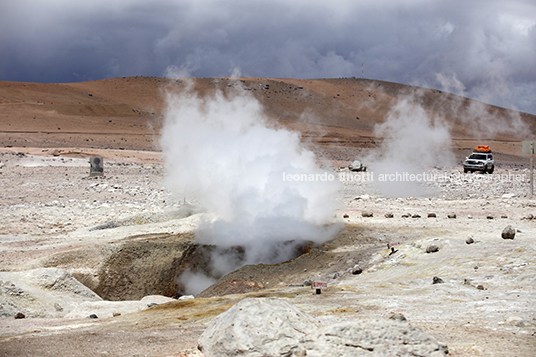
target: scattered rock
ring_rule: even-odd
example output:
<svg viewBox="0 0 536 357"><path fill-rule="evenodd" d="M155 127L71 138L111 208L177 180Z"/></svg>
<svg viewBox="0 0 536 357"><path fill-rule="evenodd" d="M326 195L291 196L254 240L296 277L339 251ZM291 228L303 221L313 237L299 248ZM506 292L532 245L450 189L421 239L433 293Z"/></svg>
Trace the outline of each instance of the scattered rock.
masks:
<svg viewBox="0 0 536 357"><path fill-rule="evenodd" d="M98 316L96 314L92 314L88 316L89 318L94 319L98 319Z"/></svg>
<svg viewBox="0 0 536 357"><path fill-rule="evenodd" d="M523 217L522 220L532 220L534 219L534 215L532 214L528 214L528 215Z"/></svg>
<svg viewBox="0 0 536 357"><path fill-rule="evenodd" d="M370 210L366 209L361 212L362 217L373 217L373 212Z"/></svg>
<svg viewBox="0 0 536 357"><path fill-rule="evenodd" d="M405 316L403 314L399 313L393 313L389 318L389 319L401 322L406 322L407 320Z"/></svg>
<svg viewBox="0 0 536 357"><path fill-rule="evenodd" d="M514 317L510 317L505 321L510 325L512 325L518 327L525 327L526 325L525 321L521 317L517 316L512 316Z"/></svg>
<svg viewBox="0 0 536 357"><path fill-rule="evenodd" d="M484 286L482 285L478 285L477 288L479 290L485 290Z"/></svg>
<svg viewBox="0 0 536 357"><path fill-rule="evenodd" d="M487 215L486 218L490 220L494 219L494 216L492 215Z"/></svg>
<svg viewBox="0 0 536 357"><path fill-rule="evenodd" d="M429 246L426 249L426 251L427 253L431 253L439 251L439 247L436 245L433 244Z"/></svg>
<svg viewBox="0 0 536 357"><path fill-rule="evenodd" d="M116 311L114 312L113 313L113 317L116 317L121 316L121 313Z"/></svg>
<svg viewBox="0 0 536 357"><path fill-rule="evenodd" d="M393 218L394 216L394 214L390 212L384 214L385 218Z"/></svg>
<svg viewBox="0 0 536 357"><path fill-rule="evenodd" d="M485 350L481 347L477 345L472 345L467 351L471 353L471 355L483 355L485 354Z"/></svg>
<svg viewBox="0 0 536 357"><path fill-rule="evenodd" d="M449 354L448 345L447 345L443 343L439 343L439 346L440 350L445 354L443 355L447 355Z"/></svg>
<svg viewBox="0 0 536 357"><path fill-rule="evenodd" d="M312 286L312 280L308 279L304 281L303 284L305 286Z"/></svg>
<svg viewBox="0 0 536 357"><path fill-rule="evenodd" d="M436 276L435 277L434 275L432 284L440 284L445 282L440 278Z"/></svg>
<svg viewBox="0 0 536 357"><path fill-rule="evenodd" d="M193 299L196 297L193 295L183 295L179 297L178 300L186 300Z"/></svg>
<svg viewBox="0 0 536 357"><path fill-rule="evenodd" d="M367 168L358 160L353 161L348 167L350 171L364 172Z"/></svg>
<svg viewBox="0 0 536 357"><path fill-rule="evenodd" d="M420 218L422 217L418 214L414 214L413 213L412 218Z"/></svg>
<svg viewBox="0 0 536 357"><path fill-rule="evenodd" d="M363 270L362 269L360 266L357 265L353 267L352 272L353 275L357 275L361 274Z"/></svg>
<svg viewBox="0 0 536 357"><path fill-rule="evenodd" d="M469 219L473 219L473 216L469 214L467 217Z"/></svg>
<svg viewBox="0 0 536 357"><path fill-rule="evenodd" d="M343 217L343 218L347 219L345 218L349 218L349 215L348 214L344 214Z"/></svg>
<svg viewBox="0 0 536 357"><path fill-rule="evenodd" d="M474 243L474 239L472 237L468 237L470 238L467 238L465 242L467 243L465 244L472 244Z"/></svg>
<svg viewBox="0 0 536 357"><path fill-rule="evenodd" d="M405 213L407 214L404 214L400 217L404 218L408 218L411 217L411 214L409 213Z"/></svg>
<svg viewBox="0 0 536 357"><path fill-rule="evenodd" d="M436 218L437 217L436 213L428 213L427 217L430 218Z"/></svg>
<svg viewBox="0 0 536 357"><path fill-rule="evenodd" d="M147 307L149 308L160 305L158 304L153 302L146 305L148 306Z"/></svg>
<svg viewBox="0 0 536 357"><path fill-rule="evenodd" d="M451 213L446 216L450 219L455 219L457 217L456 214L457 213Z"/></svg>
<svg viewBox="0 0 536 357"><path fill-rule="evenodd" d="M509 217L506 215L501 215L501 219L506 219Z"/></svg>
<svg viewBox="0 0 536 357"><path fill-rule="evenodd" d="M333 277L331 278L336 279L339 277L339 273L335 272L337 273L334 273Z"/></svg>
<svg viewBox="0 0 536 357"><path fill-rule="evenodd" d="M510 225L506 226L502 232L502 235L501 235L503 239L514 239L516 232L514 228Z"/></svg>
<svg viewBox="0 0 536 357"><path fill-rule="evenodd" d="M58 303L54 303L54 307L56 311L60 312L63 311L63 307L59 304Z"/></svg>
<svg viewBox="0 0 536 357"><path fill-rule="evenodd" d="M13 317L16 319L24 319L26 317L25 314L24 314L20 312L19 312Z"/></svg>

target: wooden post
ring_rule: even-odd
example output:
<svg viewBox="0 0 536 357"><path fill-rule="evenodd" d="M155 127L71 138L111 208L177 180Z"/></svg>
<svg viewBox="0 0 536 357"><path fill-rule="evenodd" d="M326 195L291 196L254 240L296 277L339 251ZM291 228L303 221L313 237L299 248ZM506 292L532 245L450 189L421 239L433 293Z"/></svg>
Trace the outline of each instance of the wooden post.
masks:
<svg viewBox="0 0 536 357"><path fill-rule="evenodd" d="M534 178L533 173L533 164L534 146L534 141L531 141L530 148L530 189L530 193L532 197L533 195Z"/></svg>

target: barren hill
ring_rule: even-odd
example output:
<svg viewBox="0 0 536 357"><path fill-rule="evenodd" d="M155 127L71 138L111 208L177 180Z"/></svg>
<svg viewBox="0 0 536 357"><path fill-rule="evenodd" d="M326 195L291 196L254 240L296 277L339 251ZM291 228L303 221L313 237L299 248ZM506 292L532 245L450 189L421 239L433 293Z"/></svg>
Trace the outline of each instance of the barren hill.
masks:
<svg viewBox="0 0 536 357"><path fill-rule="evenodd" d="M520 158L520 141L529 139L536 126L536 116L496 107L440 91L420 88L382 81L352 78L307 80L251 78L236 79L222 78L194 78L194 89L203 96L215 90L248 92L260 101L269 117L288 127L301 132L305 142L317 143L317 154L321 157L342 162L351 160L364 148L372 147L384 138L374 133L374 125L385 121L391 108L398 99L405 98L422 106L431 120L442 120L451 128L452 148L459 158L478 143L490 144L497 153L503 154L501 162L518 162ZM76 147L158 151L158 140L165 109L165 93L185 87L183 80L148 77L129 77L78 83L57 84L0 82L0 146L53 148Z"/></svg>

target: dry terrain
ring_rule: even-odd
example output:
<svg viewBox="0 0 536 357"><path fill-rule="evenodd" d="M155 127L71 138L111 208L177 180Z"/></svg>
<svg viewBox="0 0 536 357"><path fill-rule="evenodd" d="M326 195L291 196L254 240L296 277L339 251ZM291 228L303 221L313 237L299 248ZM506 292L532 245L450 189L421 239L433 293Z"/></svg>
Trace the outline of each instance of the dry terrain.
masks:
<svg viewBox="0 0 536 357"><path fill-rule="evenodd" d="M303 247L303 254L291 261L275 265L249 265L229 274L194 299L177 300L181 291L176 276L187 267L204 264L204 251L195 244L195 229L206 213L196 207L196 198L175 196L162 185L165 169L157 144L165 112L163 92L181 84L175 80L136 77L70 84L47 84L0 82L0 184L0 313L0 356L120 356L196 356L197 339L214 317L245 297L277 297L286 300L323 322L401 314L410 322L449 346L449 356L532 356L536 347L536 222L528 217L536 214L536 201L529 195L527 158L521 154L520 141L526 139L512 132L483 137L466 128L460 116L472 107L470 100L444 93L383 82L357 79L303 80L250 78L239 80L198 78L194 85L201 94L217 88L247 91L259 99L274 122L301 132L304 143L314 150L321 165L348 175L347 165L360 154L387 139L373 133L374 124L382 122L394 100L402 94L420 92L418 98L430 114L440 116L451 126L452 148L458 163L474 145L485 142L493 147L497 162L495 174L463 174L460 165L429 169L427 173L439 175L445 179L426 183L422 188L424 197L385 198L372 181L342 181L336 198L341 203L333 223L343 222L343 228L331 242ZM61 268L99 296L81 305L64 293L65 285L35 290L24 273ZM507 122L514 116L534 129L535 116L484 106L493 118ZM92 156L105 157L104 177L90 178L88 160ZM316 296L305 280L327 280L329 289ZM501 239L501 233L508 224L516 229L515 240ZM430 245L437 245L438 252L426 253ZM15 312L23 312L27 318L14 319ZM371 210L373 217L362 217L363 210ZM433 284L433 277L439 277L444 283ZM353 275L357 265L363 272ZM87 318L94 312L99 319ZM164 296L174 298L165 304ZM149 308L147 302L159 303Z"/></svg>
<svg viewBox="0 0 536 357"><path fill-rule="evenodd" d="M287 79L246 78L240 80L225 78L200 78L194 80L193 89L201 95L213 93L217 90L251 94L260 102L273 122L301 132L304 143L313 143L318 159L344 164L353 159L365 149L377 146L385 138L374 132L374 126L385 121L388 112L399 98L408 98L422 106L430 117L445 121L450 128L452 140L451 148L458 159L462 159L473 147L483 142L493 147L503 163L517 163L521 158L521 140L527 140L528 132L515 129L521 123L526 123L530 129L536 125L536 116L491 106L447 93L381 81L351 78L307 80ZM10 82L0 82L0 147L70 148L74 155L82 148L151 151L159 151L159 132L162 127L166 109L165 94L183 90L185 80L148 77L129 77L78 83L54 84Z"/></svg>

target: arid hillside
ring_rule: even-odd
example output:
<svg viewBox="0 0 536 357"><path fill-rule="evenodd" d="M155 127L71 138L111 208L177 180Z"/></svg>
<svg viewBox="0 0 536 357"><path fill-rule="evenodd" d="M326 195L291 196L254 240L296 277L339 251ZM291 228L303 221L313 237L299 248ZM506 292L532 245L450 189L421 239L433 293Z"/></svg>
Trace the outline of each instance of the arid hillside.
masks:
<svg viewBox="0 0 536 357"><path fill-rule="evenodd" d="M193 80L193 87L201 96L220 90L226 93L248 93L259 100L269 118L287 127L300 131L305 142L315 142L317 156L343 162L353 159L361 150L375 146L384 139L374 131L375 125L384 122L397 101L403 99L421 105L432 122L441 121L450 127L453 150L459 160L478 143L490 144L503 163L519 162L521 158L521 141L530 139L536 128L536 116L495 107L444 92L373 80L351 78L306 80L251 78L238 79L220 78L199 78ZM89 82L58 84L0 82L0 146L54 148L92 148L159 151L158 137L164 119L166 104L166 93L183 90L185 86L184 80L149 77L130 77L109 79Z"/></svg>

